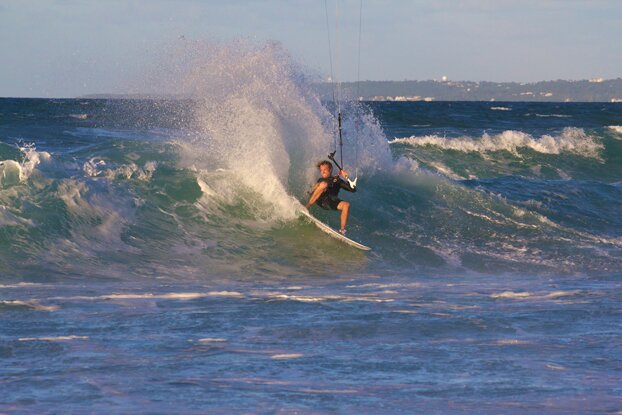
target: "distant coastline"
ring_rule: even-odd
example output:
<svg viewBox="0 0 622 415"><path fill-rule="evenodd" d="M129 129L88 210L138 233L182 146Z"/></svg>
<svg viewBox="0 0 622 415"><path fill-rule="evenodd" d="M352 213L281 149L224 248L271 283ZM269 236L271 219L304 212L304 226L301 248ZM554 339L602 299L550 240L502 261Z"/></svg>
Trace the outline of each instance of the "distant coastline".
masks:
<svg viewBox="0 0 622 415"><path fill-rule="evenodd" d="M524 102L622 102L622 78L608 80L597 78L589 80L569 81L565 80L543 81L532 83L507 82L434 80L418 81L376 81L346 82L341 84L342 95L349 99L358 99L364 101L477 101ZM88 94L77 98L95 99L183 99L184 97L170 95L158 96L151 94ZM323 100L332 101L335 83L316 83L314 86Z"/></svg>
<svg viewBox="0 0 622 415"><path fill-rule="evenodd" d="M505 82L485 82L443 80L411 81L363 81L358 84L354 82L342 83L341 87L345 96L366 101L497 101L510 102L515 101L534 102L622 102L622 78L607 80L599 78L589 80L569 81L564 80L546 81L531 83ZM317 84L317 86L323 100L332 100L333 83Z"/></svg>

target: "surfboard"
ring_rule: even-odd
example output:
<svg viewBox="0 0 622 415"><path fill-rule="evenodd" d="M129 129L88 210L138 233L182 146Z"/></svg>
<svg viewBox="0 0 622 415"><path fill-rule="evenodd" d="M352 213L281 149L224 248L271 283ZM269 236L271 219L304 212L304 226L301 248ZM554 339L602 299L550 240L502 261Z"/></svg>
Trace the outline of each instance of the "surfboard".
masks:
<svg viewBox="0 0 622 415"><path fill-rule="evenodd" d="M371 248L364 245L353 240L348 238L324 223L310 214L308 210L302 208L297 211L303 215L319 228L321 230L333 237L349 245L362 250L370 252Z"/></svg>

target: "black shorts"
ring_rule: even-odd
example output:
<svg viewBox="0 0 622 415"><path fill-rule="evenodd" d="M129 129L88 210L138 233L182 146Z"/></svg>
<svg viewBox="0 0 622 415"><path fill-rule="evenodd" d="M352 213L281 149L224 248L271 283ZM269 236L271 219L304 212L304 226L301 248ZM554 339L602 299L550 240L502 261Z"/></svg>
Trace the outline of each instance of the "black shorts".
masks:
<svg viewBox="0 0 622 415"><path fill-rule="evenodd" d="M325 197L326 198L322 198L316 202L317 205L326 210L338 210L338 208L337 208L339 204L342 200L337 198L333 198Z"/></svg>

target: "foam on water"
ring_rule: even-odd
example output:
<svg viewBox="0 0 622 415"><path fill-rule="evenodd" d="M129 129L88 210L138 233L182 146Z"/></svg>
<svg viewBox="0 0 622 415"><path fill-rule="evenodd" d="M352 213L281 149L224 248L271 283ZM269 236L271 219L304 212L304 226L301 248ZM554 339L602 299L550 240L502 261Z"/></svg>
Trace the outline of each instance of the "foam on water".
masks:
<svg viewBox="0 0 622 415"><path fill-rule="evenodd" d="M498 299L506 299L529 300L547 300L551 299L553 300L564 297L570 297L580 295L585 293L578 290L573 291L555 291L547 293L518 292L514 292L508 291L499 293L491 294L491 298Z"/></svg>
<svg viewBox="0 0 622 415"><path fill-rule="evenodd" d="M535 114L536 117L545 118L572 118L572 115L564 114Z"/></svg>
<svg viewBox="0 0 622 415"><path fill-rule="evenodd" d="M621 136L622 136L622 126L618 125L611 125L613 126L608 126L608 129Z"/></svg>
<svg viewBox="0 0 622 415"><path fill-rule="evenodd" d="M36 168L41 162L49 162L52 156L47 152L37 152L33 144L29 145L25 145L19 148L22 155L22 160L21 162L13 160L4 160L0 161L0 189L19 184L27 180Z"/></svg>
<svg viewBox="0 0 622 415"><path fill-rule="evenodd" d="M603 146L598 140L586 134L583 129L568 127L558 136L543 135L537 138L521 131L506 131L497 135L492 135L485 134L478 138L467 137L459 138L447 138L434 135L430 136L399 138L390 141L391 144L405 144L413 146L434 146L442 149L455 151L484 153L500 151L507 151L517 156L521 155L518 150L527 148L542 154L553 154L568 153L584 157L600 159Z"/></svg>
<svg viewBox="0 0 622 415"><path fill-rule="evenodd" d="M60 308L52 305L42 305L39 301L35 300L24 300L26 301L18 300L8 300L6 301L0 301L0 308L17 309L23 308L38 311L45 311L49 312L56 311Z"/></svg>
<svg viewBox="0 0 622 415"><path fill-rule="evenodd" d="M60 342L76 340L87 340L90 338L87 336L82 336L70 335L68 336L43 337L37 337L19 338L18 341L39 341Z"/></svg>

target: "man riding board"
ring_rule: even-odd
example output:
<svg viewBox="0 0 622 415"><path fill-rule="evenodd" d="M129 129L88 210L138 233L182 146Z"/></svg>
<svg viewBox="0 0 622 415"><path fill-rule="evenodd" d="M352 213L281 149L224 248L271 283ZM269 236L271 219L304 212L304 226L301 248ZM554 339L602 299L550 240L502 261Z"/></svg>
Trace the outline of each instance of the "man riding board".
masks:
<svg viewBox="0 0 622 415"><path fill-rule="evenodd" d="M341 211L341 221L340 234L345 235L346 231L345 229L349 212L350 203L342 200L338 198L338 193L342 188L350 192L356 192L356 187L347 182L339 177L341 175L348 181L348 174L343 170L339 170L338 176L332 176L333 165L329 160L324 160L317 164L321 177L314 186L309 202L305 205L308 210L314 203L326 210L337 210Z"/></svg>

